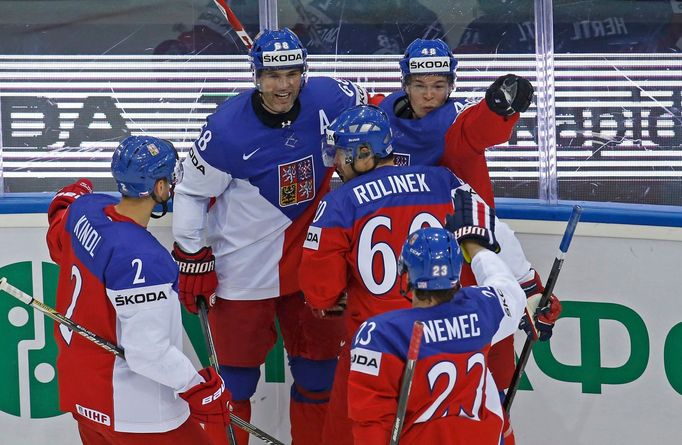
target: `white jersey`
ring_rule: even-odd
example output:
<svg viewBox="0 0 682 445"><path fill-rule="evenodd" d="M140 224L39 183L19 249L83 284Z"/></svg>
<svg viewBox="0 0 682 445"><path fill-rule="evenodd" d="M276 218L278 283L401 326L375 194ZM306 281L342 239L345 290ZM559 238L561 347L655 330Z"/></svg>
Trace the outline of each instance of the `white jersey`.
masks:
<svg viewBox="0 0 682 445"><path fill-rule="evenodd" d="M173 233L182 250L195 252L205 245L210 245L216 258L216 270L219 282L216 295L221 298L235 300L257 300L271 298L299 291L297 273L304 238L320 198L328 191L332 170L324 167L321 154L321 142L326 126L348 107L367 101L363 90L348 82L325 77L309 79L299 95L300 112L278 128L266 125L255 112L253 103L258 93L252 89L224 102L211 116L184 162L185 177L177 188L174 200ZM206 213L211 197L216 200Z"/></svg>

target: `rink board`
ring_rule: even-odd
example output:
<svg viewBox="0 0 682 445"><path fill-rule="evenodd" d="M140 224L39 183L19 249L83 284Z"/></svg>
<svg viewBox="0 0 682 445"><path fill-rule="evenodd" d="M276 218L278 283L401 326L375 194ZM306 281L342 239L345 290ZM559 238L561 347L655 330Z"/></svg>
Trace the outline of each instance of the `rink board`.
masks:
<svg viewBox="0 0 682 445"><path fill-rule="evenodd" d="M549 439L555 445L608 443L640 445L656 437L659 443L677 443L682 432L678 417L682 404L682 302L678 293L682 283L680 261L682 249L682 230L678 214L657 220L650 218L630 218L643 225L622 224L629 216L608 211L591 211L579 226L554 292L563 300L564 312L550 344L538 344L527 366L527 374L514 403L512 413L518 444L544 444ZM52 321L3 294L0 299L0 443L11 445L78 444L75 421L58 411L54 361L56 352L52 332ZM34 205L15 206L17 213L0 209L0 274L40 299L53 304L57 267L50 261L44 241L46 227L45 204ZM544 221L542 212L501 204L500 213L518 233L528 257L544 278L549 272L565 224L561 221L570 209L554 214L553 221ZM275 351L262 371L264 376L253 399L253 423L289 444L287 409L290 380L281 351ZM204 355L201 344L194 320L190 319L185 346L197 364ZM171 247L170 217L151 228L167 247ZM524 339L517 334L517 352Z"/></svg>

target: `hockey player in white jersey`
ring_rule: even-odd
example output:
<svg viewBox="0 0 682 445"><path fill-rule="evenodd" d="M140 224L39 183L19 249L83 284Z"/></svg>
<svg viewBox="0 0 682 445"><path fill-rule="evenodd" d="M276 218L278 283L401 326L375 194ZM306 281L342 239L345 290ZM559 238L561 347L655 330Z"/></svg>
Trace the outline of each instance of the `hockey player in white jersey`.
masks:
<svg viewBox="0 0 682 445"><path fill-rule="evenodd" d="M325 77L307 78L307 52L293 32L285 29L276 31L264 30L255 40L250 56L256 88L244 92L224 103L211 115L185 160L185 179L176 191L173 231L176 242L173 253L180 266L180 296L189 311L196 312L195 299L200 294L214 304L209 314L222 375L233 394L235 414L244 419L250 419L250 397L254 394L260 375L260 367L276 340L275 315L278 319L293 378L290 415L293 443L297 445L318 445L344 326L342 320L318 319L305 303L298 284L297 273L304 238L320 198L328 191L332 170L324 166L320 150L320 139L327 125L346 108L366 101L365 92L352 83ZM246 444L247 437L236 431L239 444Z"/></svg>

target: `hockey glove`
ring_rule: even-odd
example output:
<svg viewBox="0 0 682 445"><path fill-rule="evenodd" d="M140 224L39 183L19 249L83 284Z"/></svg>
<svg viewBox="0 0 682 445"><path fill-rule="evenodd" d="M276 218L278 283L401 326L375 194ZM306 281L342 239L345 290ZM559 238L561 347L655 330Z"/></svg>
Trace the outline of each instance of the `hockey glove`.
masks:
<svg viewBox="0 0 682 445"><path fill-rule="evenodd" d="M368 94L368 104L371 105L379 106L379 105L383 100L385 97L385 95L380 93L372 93Z"/></svg>
<svg viewBox="0 0 682 445"><path fill-rule="evenodd" d="M454 203L455 213L446 216L446 221L445 228L453 233L459 245L466 240L471 240L496 253L500 251L500 246L494 235L495 215L494 209L488 206L475 192L463 189L461 187L455 190ZM466 262L470 263L471 259L465 248L461 250Z"/></svg>
<svg viewBox="0 0 682 445"><path fill-rule="evenodd" d="M520 113L526 111L529 107L533 98L534 90L531 84L527 79L512 74L508 74L500 77L490 85L486 92L485 99L488 106L492 111L501 116L507 117L512 115L516 112Z"/></svg>
<svg viewBox="0 0 682 445"><path fill-rule="evenodd" d="M196 303L196 298L202 295L205 299L209 308L215 304L217 283L218 285L217 276L215 270L215 259L211 247L207 246L192 254L184 252L176 241L173 248L172 255L179 267L179 296L186 309L192 313L197 314L198 310Z"/></svg>
<svg viewBox="0 0 682 445"><path fill-rule="evenodd" d="M319 318L334 318L342 316L347 306L347 293L344 291L337 301L334 306L323 310L319 309L312 309L314 315Z"/></svg>
<svg viewBox="0 0 682 445"><path fill-rule="evenodd" d="M550 297L546 305L542 307L538 307L544 288L537 272L533 271L534 275L533 279L520 284L527 296L527 303L524 315L521 320L518 328L525 331L527 335L535 340L546 341L550 339L552 335L554 325L561 313L562 307L558 298L553 293Z"/></svg>
<svg viewBox="0 0 682 445"><path fill-rule="evenodd" d="M58 211L65 209L79 197L85 194L93 193L93 185L91 181L87 179L79 179L79 180L62 188L57 192L48 209L48 221L51 221Z"/></svg>
<svg viewBox="0 0 682 445"><path fill-rule="evenodd" d="M226 425L230 423L230 409L229 405L232 397L230 391L225 388L224 382L220 375L211 367L199 370L199 374L204 378L205 382L194 386L185 392L179 394L189 405L190 413L192 417L201 423L222 423Z"/></svg>

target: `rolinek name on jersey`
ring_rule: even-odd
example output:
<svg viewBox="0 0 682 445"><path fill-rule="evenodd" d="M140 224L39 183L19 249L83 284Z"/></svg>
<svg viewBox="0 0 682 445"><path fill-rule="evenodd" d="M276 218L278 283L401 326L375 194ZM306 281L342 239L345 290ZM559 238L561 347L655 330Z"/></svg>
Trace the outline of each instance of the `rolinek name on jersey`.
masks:
<svg viewBox="0 0 682 445"><path fill-rule="evenodd" d="M352 189L359 204L367 203L371 201L377 200L387 195L398 193L409 193L430 192L431 190L426 181L426 175L423 173L411 173L400 175L392 175L356 186Z"/></svg>

